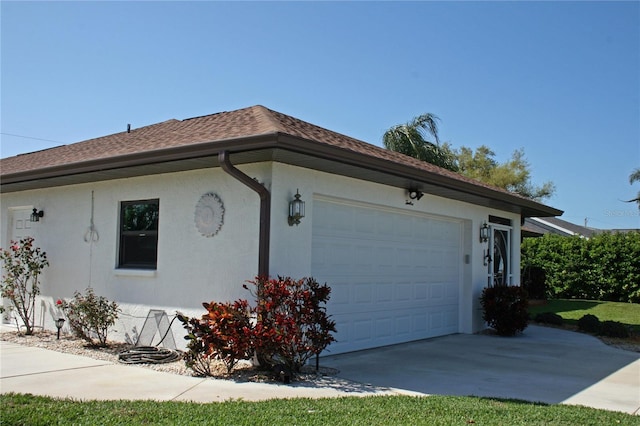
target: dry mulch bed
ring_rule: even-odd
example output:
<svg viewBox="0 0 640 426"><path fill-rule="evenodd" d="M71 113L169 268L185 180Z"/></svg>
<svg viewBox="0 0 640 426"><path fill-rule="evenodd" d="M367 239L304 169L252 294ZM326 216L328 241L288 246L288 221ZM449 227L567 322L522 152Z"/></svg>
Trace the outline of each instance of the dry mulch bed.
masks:
<svg viewBox="0 0 640 426"><path fill-rule="evenodd" d="M114 363L119 363L118 355L135 347L134 345L121 342L109 342L108 347L97 347L83 340L71 335L62 335L58 341L56 333L46 330L37 330L34 334L29 336L13 331L4 332L0 333L0 340L6 341L23 345L42 348L60 352L84 356L95 359L107 361ZM240 361L229 375L223 362L214 361L211 366L212 378L232 380L239 382L276 382L274 376L268 371L259 370L249 361ZM175 362L158 364L149 363L131 364L132 365L151 369L158 371L188 376L195 376L192 370L186 367L184 361L181 359ZM302 373L297 377L296 382L314 381L319 377L315 370L305 366ZM337 374L336 370L320 367L320 376L331 376Z"/></svg>

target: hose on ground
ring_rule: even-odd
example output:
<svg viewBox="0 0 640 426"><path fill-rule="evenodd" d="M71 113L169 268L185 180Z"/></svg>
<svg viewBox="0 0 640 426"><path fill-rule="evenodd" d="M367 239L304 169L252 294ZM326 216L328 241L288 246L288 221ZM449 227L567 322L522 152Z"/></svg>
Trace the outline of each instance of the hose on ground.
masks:
<svg viewBox="0 0 640 426"><path fill-rule="evenodd" d="M147 346L139 346L121 353L118 355L119 362L126 364L139 364L144 363L159 364L175 362L181 359L181 357L179 353L170 349Z"/></svg>

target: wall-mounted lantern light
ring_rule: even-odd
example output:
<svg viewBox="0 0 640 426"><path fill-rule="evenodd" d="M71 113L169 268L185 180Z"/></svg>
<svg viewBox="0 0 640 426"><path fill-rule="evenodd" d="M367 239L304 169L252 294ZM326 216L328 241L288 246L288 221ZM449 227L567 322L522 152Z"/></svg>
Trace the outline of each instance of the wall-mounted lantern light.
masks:
<svg viewBox="0 0 640 426"><path fill-rule="evenodd" d="M37 222L44 216L44 212L41 210L39 211L35 208L33 208L33 211L30 217L30 221L33 222Z"/></svg>
<svg viewBox="0 0 640 426"><path fill-rule="evenodd" d="M65 319L63 318L58 318L55 323L55 324L57 328L57 340L61 339L60 338L60 331L63 326Z"/></svg>
<svg viewBox="0 0 640 426"><path fill-rule="evenodd" d="M305 215L305 202L300 199L300 195L297 189L293 200L289 204L289 210L288 223L291 227L295 224L297 226Z"/></svg>
<svg viewBox="0 0 640 426"><path fill-rule="evenodd" d="M484 222L480 229L480 243L484 243L488 242L489 238L489 232L490 228L486 222Z"/></svg>

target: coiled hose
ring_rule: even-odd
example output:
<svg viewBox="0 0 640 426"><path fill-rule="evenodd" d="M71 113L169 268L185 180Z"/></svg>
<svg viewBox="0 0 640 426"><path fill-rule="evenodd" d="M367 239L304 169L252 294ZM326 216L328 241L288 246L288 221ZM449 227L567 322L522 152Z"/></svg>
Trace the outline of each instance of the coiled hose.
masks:
<svg viewBox="0 0 640 426"><path fill-rule="evenodd" d="M181 357L179 353L170 349L147 346L139 346L141 347L136 347L119 354L118 358L121 363L128 364L139 364L144 363L159 364L175 362L181 359Z"/></svg>

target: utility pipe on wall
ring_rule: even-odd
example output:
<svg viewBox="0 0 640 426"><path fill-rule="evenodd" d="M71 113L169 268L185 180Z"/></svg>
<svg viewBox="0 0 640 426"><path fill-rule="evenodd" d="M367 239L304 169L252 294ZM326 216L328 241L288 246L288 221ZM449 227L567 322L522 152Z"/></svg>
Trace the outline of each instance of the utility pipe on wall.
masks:
<svg viewBox="0 0 640 426"><path fill-rule="evenodd" d="M219 151L218 156L219 164L224 171L257 192L260 197L260 212L259 243L258 276L263 277L269 277L269 256L270 234L270 207L271 197L269 191L261 184L233 166L230 161L228 151Z"/></svg>

